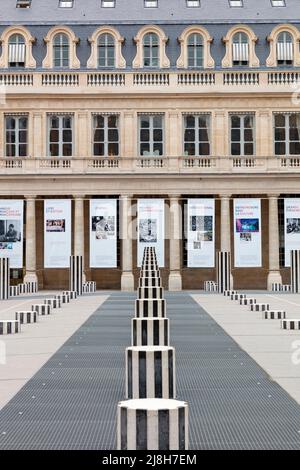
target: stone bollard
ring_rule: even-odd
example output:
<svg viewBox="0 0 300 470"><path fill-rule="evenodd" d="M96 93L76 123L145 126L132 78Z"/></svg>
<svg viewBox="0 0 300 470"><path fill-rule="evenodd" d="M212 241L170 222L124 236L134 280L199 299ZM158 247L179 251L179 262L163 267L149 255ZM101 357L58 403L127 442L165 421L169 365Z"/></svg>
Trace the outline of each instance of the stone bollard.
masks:
<svg viewBox="0 0 300 470"><path fill-rule="evenodd" d="M57 294L59 295L54 295L54 299L56 299L60 300L61 304L65 304L70 302L70 298L68 294Z"/></svg>
<svg viewBox="0 0 300 470"><path fill-rule="evenodd" d="M132 318L132 346L169 346L169 318Z"/></svg>
<svg viewBox="0 0 300 470"><path fill-rule="evenodd" d="M51 306L48 304L33 304L32 307L32 311L36 311L38 315L49 315L51 312Z"/></svg>
<svg viewBox="0 0 300 470"><path fill-rule="evenodd" d="M19 293L22 294L26 294L27 292L27 287L25 283L22 283L18 285L19 289Z"/></svg>
<svg viewBox="0 0 300 470"><path fill-rule="evenodd" d="M270 310L270 308L269 304L265 303L256 303L249 306L251 311L259 312L263 312L267 310Z"/></svg>
<svg viewBox="0 0 300 470"><path fill-rule="evenodd" d="M26 292L29 293L37 293L38 291L38 283L35 281L30 281L25 283L26 287Z"/></svg>
<svg viewBox="0 0 300 470"><path fill-rule="evenodd" d="M161 278L151 278L142 277L144 278L139 278L139 287L160 287L162 286L161 282Z"/></svg>
<svg viewBox="0 0 300 470"><path fill-rule="evenodd" d="M18 320L0 320L0 335L6 335L19 333L21 332L21 328L20 321Z"/></svg>
<svg viewBox="0 0 300 470"><path fill-rule="evenodd" d="M257 302L255 298L243 298L241 299L240 300L240 305L249 305L247 306L254 304L258 303Z"/></svg>
<svg viewBox="0 0 300 470"><path fill-rule="evenodd" d="M117 450L182 450L180 451L188 450L188 404L184 401L156 399L142 399L138 400L131 400L119 402L118 406L117 427Z"/></svg>
<svg viewBox="0 0 300 470"><path fill-rule="evenodd" d="M135 308L135 315L137 318L158 317L165 317L166 315L166 303L165 299L136 299Z"/></svg>
<svg viewBox="0 0 300 470"><path fill-rule="evenodd" d="M164 291L162 287L139 287L137 291L138 297L140 299L160 299L164 298Z"/></svg>
<svg viewBox="0 0 300 470"><path fill-rule="evenodd" d="M71 301L72 300L77 299L77 295L76 291L63 291L62 295L63 294L64 295L68 295Z"/></svg>
<svg viewBox="0 0 300 470"><path fill-rule="evenodd" d="M285 319L286 317L286 312L281 310L276 310L270 311L272 310L267 310L262 313L262 318L265 319L272 319L270 320L277 319Z"/></svg>
<svg viewBox="0 0 300 470"><path fill-rule="evenodd" d="M276 283L272 283L271 290L274 292L278 292L282 290L282 284L277 282Z"/></svg>
<svg viewBox="0 0 300 470"><path fill-rule="evenodd" d="M47 304L51 306L51 308L55 309L56 308L61 308L61 299L59 298L53 298L49 299L45 299L44 301L44 304Z"/></svg>
<svg viewBox="0 0 300 470"><path fill-rule="evenodd" d="M224 296L232 297L230 296L236 294L237 294L239 293L235 290L225 290L223 294L224 294Z"/></svg>
<svg viewBox="0 0 300 470"><path fill-rule="evenodd" d="M246 294L233 294L230 296L231 300L240 301L238 300L244 299L246 298Z"/></svg>
<svg viewBox="0 0 300 470"><path fill-rule="evenodd" d="M14 286L10 286L10 297L15 297L19 295L20 294L20 290L18 285Z"/></svg>
<svg viewBox="0 0 300 470"><path fill-rule="evenodd" d="M281 287L281 291L284 292L291 292L291 285L282 285Z"/></svg>
<svg viewBox="0 0 300 470"><path fill-rule="evenodd" d="M135 347L126 348L126 399L153 398L161 398L168 399L176 397L175 362L175 351L173 347L155 346L143 346Z"/></svg>
<svg viewBox="0 0 300 470"><path fill-rule="evenodd" d="M24 324L35 323L37 322L37 315L38 315L36 310L32 311L19 311L15 312L15 319L20 321L20 324Z"/></svg>
<svg viewBox="0 0 300 470"><path fill-rule="evenodd" d="M300 319L284 319L283 321L282 319L281 325L282 329L289 330L300 330Z"/></svg>

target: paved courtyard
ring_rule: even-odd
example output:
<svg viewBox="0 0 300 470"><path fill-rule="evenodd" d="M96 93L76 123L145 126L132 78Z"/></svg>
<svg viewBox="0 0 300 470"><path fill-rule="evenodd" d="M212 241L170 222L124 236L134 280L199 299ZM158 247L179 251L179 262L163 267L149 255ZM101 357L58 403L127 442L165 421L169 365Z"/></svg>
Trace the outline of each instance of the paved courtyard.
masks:
<svg viewBox="0 0 300 470"><path fill-rule="evenodd" d="M135 294L101 292L76 301L35 325L24 325L22 334L6 339L8 355L7 366L0 366L0 397L5 392L0 413L0 449L115 449L117 402L124 398L124 350L130 343L130 320L133 315ZM171 321L171 345L176 348L177 382L178 398L190 402L190 449L300 449L300 410L296 391L300 365L287 369L281 362L281 368L286 370L287 383L279 383L278 369L274 368L275 378L272 374L272 362L278 363L283 355L288 364L291 342L300 337L297 333L281 332L278 322L266 322L222 296L184 292L180 293L166 293L169 317ZM282 302L292 302L288 307L293 315L300 311L295 298L281 294ZM11 314L4 308L15 308L10 302L0 304L0 317ZM17 301L32 303L32 299L25 298ZM256 339L263 333L266 338L262 341Z"/></svg>

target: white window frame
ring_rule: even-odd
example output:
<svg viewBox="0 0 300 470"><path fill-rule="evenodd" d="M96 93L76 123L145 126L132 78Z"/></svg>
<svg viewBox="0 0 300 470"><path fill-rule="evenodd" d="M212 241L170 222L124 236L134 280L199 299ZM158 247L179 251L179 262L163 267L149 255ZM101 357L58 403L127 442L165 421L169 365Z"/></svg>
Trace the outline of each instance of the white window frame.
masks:
<svg viewBox="0 0 300 470"><path fill-rule="evenodd" d="M4 151L5 157L10 158L26 158L28 155L28 149L29 141L28 143L29 133L29 116L26 114L20 115L16 115L8 113L4 115ZM11 156L7 155L7 146L12 144L7 142L7 135L6 135L8 131L15 133L15 140L14 145L16 152L15 156ZM7 118L14 118L16 121L16 125L14 130L7 129ZM26 131L26 143L19 141L19 131ZM19 122L21 118L25 118L27 122L26 129L20 128L19 126ZM20 145L26 145L26 155L22 156L20 154Z"/></svg>
<svg viewBox="0 0 300 470"><path fill-rule="evenodd" d="M164 114L158 113L148 114L150 113L140 113L138 116L138 155L141 157L152 157L163 158L165 151L165 118ZM153 119L156 117L161 117L162 121L161 130L162 128L162 141L158 141L162 143L162 155L154 154L154 141L153 136L154 132ZM150 118L149 131L149 155L143 155L141 152L141 144L146 142L141 140L141 130L146 128L141 128L141 123L142 119L146 116ZM159 129L156 126L155 129Z"/></svg>
<svg viewBox="0 0 300 470"><path fill-rule="evenodd" d="M229 148L230 152L229 153L231 157L236 158L240 157L251 158L256 156L256 118L255 113L248 112L242 113L237 112L233 112L229 114ZM245 155L245 144L250 143L250 141L244 141L244 133L245 129L247 129L244 125L245 117L252 117L253 121L253 125L252 129L253 135L253 142L252 140L253 148L253 153ZM232 128L232 122L231 120L234 115L240 118L242 124L240 127L240 141L233 141L231 136ZM232 153L232 144L237 144L238 142L240 145L240 153L236 155ZM238 128L233 128L236 129Z"/></svg>
<svg viewBox="0 0 300 470"><path fill-rule="evenodd" d="M92 117L92 153L93 157L98 158L118 158L120 155L120 117L118 114L100 113L95 113ZM96 142L95 141L95 133L96 129L102 129L95 126L95 123L97 116L102 116L104 119L104 125L103 129L104 133L104 142L103 140L104 148L104 155L96 155L94 151L94 146ZM111 129L116 129L118 133L118 141L112 143L118 144L118 154L116 155L110 156L108 150L109 143L108 136L108 131ZM115 116L117 120L117 128L112 128L108 127L108 120L110 116Z"/></svg>
<svg viewBox="0 0 300 470"><path fill-rule="evenodd" d="M293 141L289 139L290 129L289 120L290 116L294 115L299 115L299 119L300 117L300 112L281 112L277 111L273 113L273 138L274 146L273 150L274 156L279 158L282 157L288 156L295 157L300 156L300 152L295 154L291 154L290 151L290 143L292 142L296 142L298 141ZM277 141L275 138L275 128L276 130L275 119L276 115L283 115L285 119L285 141ZM285 144L285 153L283 154L276 154L276 143L279 142L284 142Z"/></svg>
<svg viewBox="0 0 300 470"><path fill-rule="evenodd" d="M211 131L211 113L195 113L197 114L189 113L185 113L183 116L183 140L182 138L183 144L182 151L184 156L188 158L189 157L210 157L212 152ZM205 141L199 141L199 129L204 129L199 127L199 118L202 117L208 118L208 136L209 154L200 154L199 149L199 145ZM195 129L195 140L192 142L185 141L185 130L193 128L187 128L185 124L186 119L188 116L192 116L195 118L196 122L194 129ZM185 143L195 143L195 155L185 155Z"/></svg>
<svg viewBox="0 0 300 470"><path fill-rule="evenodd" d="M62 113L49 113L47 116L47 154L49 158L56 158L54 157L63 158L71 158L74 153L74 115L70 113L60 114ZM51 118L56 117L59 119L59 125L58 129L59 139L57 144L58 146L58 155L52 156L50 149L51 140L50 142L51 122ZM71 156L67 155L63 155L63 147L64 143L62 139L63 137L63 129L67 130L71 130L72 139L71 142L66 142L66 144L71 144ZM67 117L71 118L71 128L69 129L62 126L63 119Z"/></svg>

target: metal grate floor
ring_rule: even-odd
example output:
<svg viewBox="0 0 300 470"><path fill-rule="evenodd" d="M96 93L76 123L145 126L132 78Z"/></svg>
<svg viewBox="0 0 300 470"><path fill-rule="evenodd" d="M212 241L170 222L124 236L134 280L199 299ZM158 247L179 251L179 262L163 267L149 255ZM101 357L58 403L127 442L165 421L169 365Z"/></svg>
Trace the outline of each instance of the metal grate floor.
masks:
<svg viewBox="0 0 300 470"><path fill-rule="evenodd" d="M130 321L132 316L135 294L113 293L107 301L96 311L0 412L0 449L115 449L117 401L124 399L124 350L130 343ZM171 345L176 347L177 385L178 398L189 401L190 413L190 449L300 449L300 406L277 384L269 379L267 375L215 322L186 292L182 293L166 293L168 304L168 315L171 320Z"/></svg>

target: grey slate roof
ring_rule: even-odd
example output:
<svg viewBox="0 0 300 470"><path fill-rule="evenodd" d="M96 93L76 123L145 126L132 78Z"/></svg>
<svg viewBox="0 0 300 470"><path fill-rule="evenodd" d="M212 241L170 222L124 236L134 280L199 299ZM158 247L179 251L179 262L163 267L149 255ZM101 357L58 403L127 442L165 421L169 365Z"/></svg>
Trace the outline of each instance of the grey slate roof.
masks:
<svg viewBox="0 0 300 470"><path fill-rule="evenodd" d="M191 23L195 22L201 24L214 22L229 23L245 22L249 23L254 22L280 22L300 20L300 0L286 0L286 7L271 7L271 0L243 0L244 4L243 8L230 8L228 0L201 0L201 8L186 8L186 0L158 0L159 8L144 8L144 0L116 0L116 8L101 8L101 0L74 0L74 8L58 8L59 0L32 0L31 8L27 9L16 8L16 0L0 0L0 24L7 24L18 23L23 25L36 23L41 24L75 23L84 24L88 23L99 24L108 23L112 24L117 23L172 23Z"/></svg>

